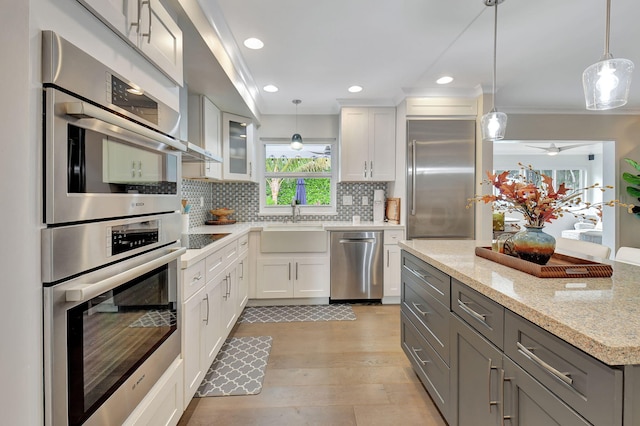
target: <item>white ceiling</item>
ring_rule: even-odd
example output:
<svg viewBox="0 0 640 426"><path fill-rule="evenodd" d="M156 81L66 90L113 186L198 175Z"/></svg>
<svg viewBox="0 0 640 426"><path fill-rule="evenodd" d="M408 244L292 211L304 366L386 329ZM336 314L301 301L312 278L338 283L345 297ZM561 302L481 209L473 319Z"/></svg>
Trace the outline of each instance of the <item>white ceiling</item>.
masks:
<svg viewBox="0 0 640 426"><path fill-rule="evenodd" d="M223 41L236 69L243 75L260 114L292 114L296 111L291 99L301 99L298 114L336 114L341 104L361 104L396 105L407 96L476 95L492 91L493 26L494 8L485 6L483 0L197 0ZM604 50L606 0L506 0L498 8L497 91L496 107L504 112L585 112L581 79L582 71L600 58ZM640 0L612 0L610 50L614 57L626 57L640 67ZM636 83L632 84L630 103L614 113L634 113L640 111L640 69L636 69ZM248 37L258 37L266 44L262 50L249 50L241 44ZM443 75L452 75L456 80L447 86L438 86L434 80ZM357 83L365 88L360 94L350 94L346 88ZM266 93L261 88L272 83L281 89L276 93Z"/></svg>

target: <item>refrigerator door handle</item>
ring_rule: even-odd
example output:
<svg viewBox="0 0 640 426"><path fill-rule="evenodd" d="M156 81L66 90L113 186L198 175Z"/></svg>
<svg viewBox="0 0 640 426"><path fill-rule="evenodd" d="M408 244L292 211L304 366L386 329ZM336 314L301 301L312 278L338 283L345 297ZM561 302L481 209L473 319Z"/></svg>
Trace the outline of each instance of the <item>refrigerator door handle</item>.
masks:
<svg viewBox="0 0 640 426"><path fill-rule="evenodd" d="M411 215L414 216L416 215L416 187L415 189L416 183L416 140L412 140L412 169L411 204Z"/></svg>

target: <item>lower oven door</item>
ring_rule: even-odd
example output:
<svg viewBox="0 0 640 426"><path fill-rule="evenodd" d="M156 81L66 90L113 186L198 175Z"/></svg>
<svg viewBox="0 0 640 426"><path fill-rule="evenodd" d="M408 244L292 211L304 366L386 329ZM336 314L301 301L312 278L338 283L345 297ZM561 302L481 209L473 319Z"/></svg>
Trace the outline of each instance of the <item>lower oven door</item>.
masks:
<svg viewBox="0 0 640 426"><path fill-rule="evenodd" d="M177 308L178 259L185 250L174 244L44 289L45 313L45 387L46 423L50 425L121 425L180 353L180 337Z"/></svg>

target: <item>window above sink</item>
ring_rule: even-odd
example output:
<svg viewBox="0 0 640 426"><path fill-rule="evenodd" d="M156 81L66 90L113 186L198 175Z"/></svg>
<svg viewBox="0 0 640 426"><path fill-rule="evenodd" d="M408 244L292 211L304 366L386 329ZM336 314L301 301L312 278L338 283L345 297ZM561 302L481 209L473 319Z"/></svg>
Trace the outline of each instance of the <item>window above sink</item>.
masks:
<svg viewBox="0 0 640 426"><path fill-rule="evenodd" d="M299 151L290 148L290 141L284 138L263 138L258 161L260 177L260 214L292 214L292 199L295 199L301 215L310 214L336 214L336 199L337 171L336 163L337 144L334 138L321 139L317 138L304 140L303 148Z"/></svg>

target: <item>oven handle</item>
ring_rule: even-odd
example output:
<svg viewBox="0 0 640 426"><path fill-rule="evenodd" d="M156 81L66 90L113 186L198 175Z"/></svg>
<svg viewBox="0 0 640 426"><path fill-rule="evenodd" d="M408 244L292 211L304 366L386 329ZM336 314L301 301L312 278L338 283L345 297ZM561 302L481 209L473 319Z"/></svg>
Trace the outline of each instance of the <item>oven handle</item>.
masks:
<svg viewBox="0 0 640 426"><path fill-rule="evenodd" d="M85 302L117 287L122 284L174 260L178 258L186 252L186 248L182 247L174 250L168 254L164 255L157 259L135 267L129 270L113 276L97 283L87 284L80 284L65 291L66 302Z"/></svg>
<svg viewBox="0 0 640 426"><path fill-rule="evenodd" d="M187 149L185 145L167 136L137 124L85 102L66 102L64 105L66 114L80 118L87 118L96 119L125 129L149 138L153 140L170 146L177 150L186 152Z"/></svg>

